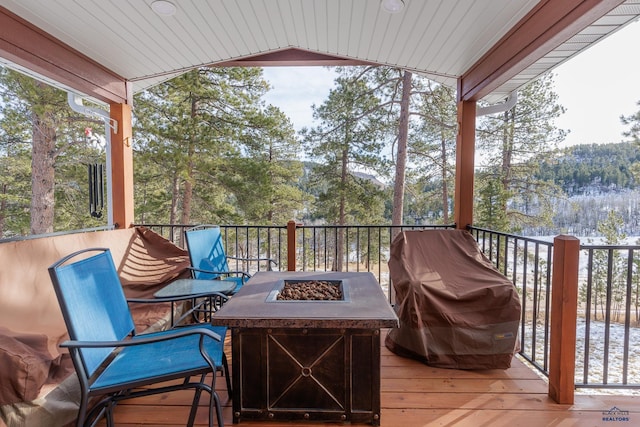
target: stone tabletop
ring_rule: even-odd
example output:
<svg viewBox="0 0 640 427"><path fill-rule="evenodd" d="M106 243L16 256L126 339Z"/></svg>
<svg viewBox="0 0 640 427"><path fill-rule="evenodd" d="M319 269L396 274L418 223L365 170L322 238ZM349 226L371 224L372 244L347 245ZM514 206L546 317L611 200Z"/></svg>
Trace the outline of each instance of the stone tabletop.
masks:
<svg viewBox="0 0 640 427"><path fill-rule="evenodd" d="M244 328L350 328L373 329L391 327L398 327L398 319L373 274L368 272L258 272L212 317L212 324ZM340 281L346 285L349 298L345 301L276 301L269 297L277 287L282 285L283 280L319 280Z"/></svg>

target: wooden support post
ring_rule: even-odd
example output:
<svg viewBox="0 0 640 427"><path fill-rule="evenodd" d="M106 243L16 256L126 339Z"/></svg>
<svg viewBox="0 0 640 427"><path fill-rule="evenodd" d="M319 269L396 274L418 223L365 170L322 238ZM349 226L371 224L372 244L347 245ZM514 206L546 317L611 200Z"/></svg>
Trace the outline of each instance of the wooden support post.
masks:
<svg viewBox="0 0 640 427"><path fill-rule="evenodd" d="M473 224L474 180L475 133L476 113L476 101L460 101L458 104L458 130L456 150L456 166L454 208L454 220L458 229L464 229Z"/></svg>
<svg viewBox="0 0 640 427"><path fill-rule="evenodd" d="M287 271L296 271L296 231L297 223L291 219L287 224Z"/></svg>
<svg viewBox="0 0 640 427"><path fill-rule="evenodd" d="M117 122L117 129L111 128L111 163L113 218L114 224L119 228L129 228L134 222L133 168L132 133L132 121L131 108L129 104L112 103L110 106L110 117Z"/></svg>
<svg viewBox="0 0 640 427"><path fill-rule="evenodd" d="M576 339L577 308L578 300L578 276L580 245L580 240L572 236L561 235L554 238L553 259L550 340L549 376L549 388L548 395L559 404L574 404L574 384L575 367Z"/></svg>

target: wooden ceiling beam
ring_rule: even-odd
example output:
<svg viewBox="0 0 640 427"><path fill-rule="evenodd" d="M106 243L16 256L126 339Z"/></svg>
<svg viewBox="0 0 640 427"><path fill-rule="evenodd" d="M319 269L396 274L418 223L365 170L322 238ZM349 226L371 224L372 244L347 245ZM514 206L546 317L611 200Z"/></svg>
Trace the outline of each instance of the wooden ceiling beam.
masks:
<svg viewBox="0 0 640 427"><path fill-rule="evenodd" d="M107 103L117 103L121 104L130 103L132 95L130 87L124 78L109 70L47 33L4 8L0 6L0 56L16 65L32 71L38 75L62 84L79 92Z"/></svg>
<svg viewBox="0 0 640 427"><path fill-rule="evenodd" d="M370 65L371 63L365 61L323 54L296 48L289 48L283 50L227 61L220 63L216 63L215 66L227 67L234 66L258 67L277 66L342 66L365 65Z"/></svg>
<svg viewBox="0 0 640 427"><path fill-rule="evenodd" d="M520 72L622 3L625 0L542 0L492 48L460 78L458 100L463 101L478 100L487 95Z"/></svg>

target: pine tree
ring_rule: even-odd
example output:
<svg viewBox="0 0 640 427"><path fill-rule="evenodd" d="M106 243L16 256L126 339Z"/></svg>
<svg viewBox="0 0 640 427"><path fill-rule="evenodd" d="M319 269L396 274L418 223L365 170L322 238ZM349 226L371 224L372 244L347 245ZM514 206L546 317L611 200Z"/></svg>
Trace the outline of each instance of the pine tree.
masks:
<svg viewBox="0 0 640 427"><path fill-rule="evenodd" d="M31 170L30 163L30 151L28 145L23 143L11 143L4 138L5 133L0 131L0 166L0 237L10 237L14 235L28 235L30 230L30 216L28 215L30 203L30 174ZM6 121L2 120L0 126L4 125Z"/></svg>
<svg viewBox="0 0 640 427"><path fill-rule="evenodd" d="M382 66L341 68L337 70L355 81L362 80L367 86L369 94L378 98L379 104L363 114L376 116L390 152L393 157L393 172L382 175L393 180L393 193L390 208L392 226L427 217L436 222L449 223L449 193L454 167L452 162L457 124L455 97L452 90L436 84L407 70ZM393 228L393 235L400 230ZM439 189L433 186L438 182Z"/></svg>
<svg viewBox="0 0 640 427"><path fill-rule="evenodd" d="M622 257L619 250L596 249L594 254L591 268L593 285L592 294L594 313L594 319L598 321L598 309L600 309L600 315L604 318L608 295L612 302L611 306L614 316L618 316L625 310L621 304L625 301L626 283L624 274L626 261ZM620 245L626 237L625 233L621 232L623 221L621 216L617 212L610 210L606 219L598 223L597 230L604 238L604 245L615 246ZM611 263L611 270L609 271L609 263ZM611 276L611 283L607 281Z"/></svg>
<svg viewBox="0 0 640 427"><path fill-rule="evenodd" d="M490 185L491 193L499 196L493 200L501 204L497 207L508 220L508 228L499 231L517 231L524 226L549 223L552 210L549 205L552 198L558 195L559 188L551 183L535 179L541 161L547 158L564 136L564 131L557 129L553 122L564 110L557 102L558 95L553 91L553 78L550 73L524 87L519 93L517 104L511 109L501 114L484 118L479 124L478 135L478 144L480 156L483 160L485 173L483 179L495 180L498 185ZM531 211L526 208L534 203L543 207L537 211Z"/></svg>
<svg viewBox="0 0 640 427"><path fill-rule="evenodd" d="M84 136L84 128L93 127L99 133L103 132L103 123L74 113L68 106L65 92L12 70L0 68L0 94L2 101L2 113L0 117L0 131L5 155L16 154L20 157L5 161L15 173L10 179L4 180L3 197L6 204L0 203L5 226L9 225L6 221L10 217L17 229L2 231L12 234L24 234L24 224L27 217L29 222L29 234L49 233L58 230L78 229L93 226L104 225L106 218L96 219L88 215L87 204L88 195L86 163L98 157L101 162L105 158L88 143ZM29 207L21 212L15 209L18 205L10 203L19 201L22 206L28 197ZM28 184L23 180L28 176L30 180ZM30 156L30 167L25 164Z"/></svg>
<svg viewBox="0 0 640 427"><path fill-rule="evenodd" d="M314 207L327 222L342 226L347 224L376 223L382 221L384 210L384 192L368 180L357 176L358 171L375 171L380 169L384 163L380 156L384 143L384 123L381 111L378 107L380 100L372 94L365 81L349 75L350 70L344 70L337 79L335 88L331 90L326 101L319 107L313 107L314 118L321 123L313 129L303 129L303 134L308 156L319 163L313 170L312 182L322 186ZM344 255L344 230L340 227L337 238L338 251L333 269L338 271L342 270Z"/></svg>
<svg viewBox="0 0 640 427"><path fill-rule="evenodd" d="M420 95L419 118L414 127L409 150L411 155L412 161L416 166L416 173L424 177L429 177L439 191L434 190L431 194L436 193L440 198L430 197L434 199L434 209L440 214L436 217L431 221L446 224L450 223L450 192L455 176L455 152L457 132L457 110L454 89L425 80ZM429 197L429 192L423 194Z"/></svg>
<svg viewBox="0 0 640 427"><path fill-rule="evenodd" d="M499 180L487 172L482 172L477 175L476 180L476 186L475 190L478 201L476 208L476 216L475 221L478 226L494 230L505 230L509 228L509 222L506 216L506 211L501 208L507 204L508 195L500 184Z"/></svg>
<svg viewBox="0 0 640 427"><path fill-rule="evenodd" d="M640 143L640 110L633 115L627 116L620 116L621 122L625 125L630 125L631 127L629 130L623 133L624 136L633 138L636 143ZM640 107L640 101L636 104Z"/></svg>
<svg viewBox="0 0 640 427"><path fill-rule="evenodd" d="M258 131L244 143L244 155L230 160L220 180L226 188L233 192L239 210L242 214L243 220L251 224L267 224L271 225L282 224L296 217L308 198L296 184L303 173L302 162L297 159L302 144L297 140L290 120L277 107L269 106L253 121L260 126Z"/></svg>
<svg viewBox="0 0 640 427"><path fill-rule="evenodd" d="M260 68L205 68L191 71L153 88L138 96L136 100L136 129L139 145L136 154L146 167L138 169L144 179L149 208L142 207L141 211L148 217L159 204L169 207L169 222L192 223L241 222L248 218L260 222L268 222L275 212L257 211L257 206L268 206L278 195L273 189L284 180L293 180L300 172L299 167L280 169L282 162L291 162L296 143L291 126L279 112L272 108L264 109L261 97L268 89ZM299 207L294 203L294 207L284 209L283 216L289 215ZM162 186L155 185L154 177L163 182ZM289 200L301 200L296 196Z"/></svg>
<svg viewBox="0 0 640 427"><path fill-rule="evenodd" d="M640 110L633 115L627 116L620 116L621 122L625 125L630 125L631 127L629 130L623 133L624 136L632 138L635 143L640 145ZM633 176L636 183L640 183L640 161L639 161L632 164L629 169L629 173ZM638 101L637 105L640 106L640 101Z"/></svg>

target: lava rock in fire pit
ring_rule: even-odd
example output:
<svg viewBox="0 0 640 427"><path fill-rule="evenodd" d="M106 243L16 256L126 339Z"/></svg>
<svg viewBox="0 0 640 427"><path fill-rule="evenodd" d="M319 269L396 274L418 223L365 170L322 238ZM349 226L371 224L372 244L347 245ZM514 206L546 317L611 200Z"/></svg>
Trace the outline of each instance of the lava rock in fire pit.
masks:
<svg viewBox="0 0 640 427"><path fill-rule="evenodd" d="M277 296L276 300L315 300L332 301L343 300L342 290L338 284L329 281L315 280L308 280L310 281L290 282L286 282Z"/></svg>

